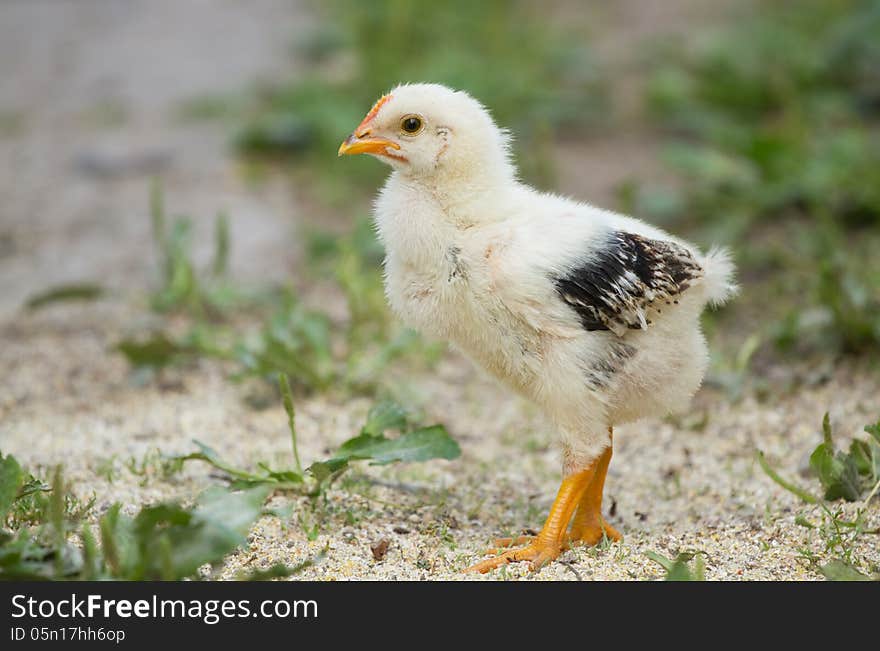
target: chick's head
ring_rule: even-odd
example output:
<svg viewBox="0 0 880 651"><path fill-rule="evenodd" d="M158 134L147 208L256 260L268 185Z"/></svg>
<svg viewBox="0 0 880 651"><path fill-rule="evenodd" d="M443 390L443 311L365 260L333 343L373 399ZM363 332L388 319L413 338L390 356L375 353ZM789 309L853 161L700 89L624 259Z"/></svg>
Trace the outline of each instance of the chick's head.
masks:
<svg viewBox="0 0 880 651"><path fill-rule="evenodd" d="M475 99L463 91L457 91L438 84L408 84L399 86L379 99L358 126L339 148L339 155L367 153L385 162L401 173L409 176L427 178L446 176L465 178L476 175L513 174L509 159L508 134L494 123L488 111Z"/></svg>

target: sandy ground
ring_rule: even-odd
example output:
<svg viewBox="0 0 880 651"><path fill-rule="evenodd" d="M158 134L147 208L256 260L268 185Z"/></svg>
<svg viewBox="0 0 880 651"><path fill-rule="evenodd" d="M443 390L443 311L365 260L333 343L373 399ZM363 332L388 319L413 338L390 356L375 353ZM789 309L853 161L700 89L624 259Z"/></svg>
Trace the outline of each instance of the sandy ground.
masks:
<svg viewBox="0 0 880 651"><path fill-rule="evenodd" d="M177 111L184 101L204 93L234 92L258 79L297 73L289 44L310 25L308 13L290 1L126 2L83 0L75 4L44 1L0 4L0 298L0 448L36 468L63 462L78 494L98 496L97 512L119 499L130 509L163 498L189 499L216 480L204 465L192 464L170 479L159 477L155 453L186 452L197 437L237 464L290 463L284 413L279 406L256 412L243 402L244 388L227 381L223 366L207 362L172 372L161 381L139 387L112 346L120 337L155 325L143 299L154 273L146 204L150 176L161 175L171 209L192 215L206 243L215 211L228 210L233 230L232 272L241 279L286 279L297 273L298 188L273 182L251 187L227 149L228 130L222 124L181 122ZM815 579L800 550L824 553L819 533L794 523L799 514L818 524L821 514L769 481L754 459L760 448L785 476L810 484L802 474L827 409L842 443L880 415L880 379L853 360L847 364L763 369L760 377L770 389L733 401L729 393L710 386L699 393L688 416L619 427L606 493L606 513L626 538L606 548L572 550L537 574L513 564L489 578L566 579L653 579L663 573L645 554L646 550L673 556L679 548L706 552L708 579ZM380 469L361 467L334 486L324 507L314 512L301 497L274 496L272 506L294 505L293 519L262 518L253 529L250 548L231 557L221 577L278 562L296 563L327 549L321 561L300 576L317 579L458 579L493 537L539 528L561 478L552 433L532 406L510 396L452 353L433 372L407 378L411 399L434 421L443 421L464 450L459 460ZM298 399L298 428L303 459L315 459L358 431L370 402L331 393ZM603 139L560 152L568 170L580 169L586 182L564 174L561 187L607 199L631 166L655 174L635 134L624 147L633 154L609 167L613 146ZM25 297L57 283L97 280L118 290L98 303L54 306L31 314L19 309ZM662 15L635 21L632 1L603 16L611 24L636 30L666 29ZM876 535L857 540L855 555L880 564ZM880 505L876 499L864 512L868 528L880 527ZM375 561L370 546L384 539L390 543L384 560ZM304 531L321 518L323 523L314 541ZM735 344L749 334L730 333ZM676 2L680 12L695 3ZM845 506L851 516L861 505Z"/></svg>

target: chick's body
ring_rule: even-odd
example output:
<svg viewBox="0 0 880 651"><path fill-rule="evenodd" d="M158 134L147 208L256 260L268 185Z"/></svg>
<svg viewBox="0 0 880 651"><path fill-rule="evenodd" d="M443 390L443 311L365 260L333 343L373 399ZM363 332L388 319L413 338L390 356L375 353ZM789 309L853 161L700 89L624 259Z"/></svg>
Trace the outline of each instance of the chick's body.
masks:
<svg viewBox="0 0 880 651"><path fill-rule="evenodd" d="M426 199L423 188L394 173L376 203L375 217L387 254L385 269L387 296L392 309L404 322L431 336L446 339L505 384L540 405L559 428L568 467L574 468L596 456L608 443L608 426L683 409L702 380L708 353L698 320L705 303L726 291L723 282L728 262L723 256L706 257L687 244L641 222L515 184L487 197L498 219L487 223L480 215L450 214L439 199ZM698 282L674 299L646 310L646 328L627 328L621 336L609 330L584 330L578 315L561 297L555 281L593 259L612 233L622 232L685 246L704 271ZM713 286L713 264L721 267L722 286Z"/></svg>
<svg viewBox="0 0 880 651"><path fill-rule="evenodd" d="M387 299L397 316L424 334L448 340L496 378L540 406L559 429L565 479L544 528L530 545L473 567L481 572L514 560L531 560L535 566L554 558L571 540L591 543L609 531L620 537L601 517L601 496L609 460L612 426L646 416L659 416L684 408L702 380L709 357L698 319L706 304L722 302L734 291L731 263L722 250L703 254L694 246L640 221L566 198L539 192L518 181L508 154L508 138L479 103L467 94L433 84L401 86L380 100L340 149L340 153L369 153L391 164L393 171L376 202L373 216L386 251L385 278Z"/></svg>

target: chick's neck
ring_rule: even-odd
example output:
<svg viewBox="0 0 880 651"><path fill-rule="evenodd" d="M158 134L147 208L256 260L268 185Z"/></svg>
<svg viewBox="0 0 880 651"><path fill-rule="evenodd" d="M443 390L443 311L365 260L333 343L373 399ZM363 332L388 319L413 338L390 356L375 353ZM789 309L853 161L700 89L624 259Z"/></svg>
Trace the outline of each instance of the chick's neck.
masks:
<svg viewBox="0 0 880 651"><path fill-rule="evenodd" d="M438 210L438 216L449 225L459 229L467 229L481 225L500 221L504 214L503 207L518 184L514 168L502 154L493 160L484 160L468 165L440 165L431 175L417 176L401 175L397 180L416 194L433 203Z"/></svg>

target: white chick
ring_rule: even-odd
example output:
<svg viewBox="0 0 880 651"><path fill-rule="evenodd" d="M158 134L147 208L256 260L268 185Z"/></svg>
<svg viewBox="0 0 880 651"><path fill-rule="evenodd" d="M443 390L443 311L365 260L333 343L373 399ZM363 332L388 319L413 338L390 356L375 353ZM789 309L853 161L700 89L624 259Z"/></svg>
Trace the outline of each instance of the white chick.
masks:
<svg viewBox="0 0 880 651"><path fill-rule="evenodd" d="M709 356L698 318L706 305L723 303L735 290L732 265L725 251L700 252L697 247L638 220L566 198L537 191L519 181L510 157L508 134L496 125L487 110L467 93L432 84L401 85L380 99L339 150L339 154L367 153L389 164L393 170L375 204L375 222L386 251L385 286L390 307L404 322L430 336L446 339L510 388L534 401L555 424L561 445L563 481L546 522L536 537L495 541L508 550L468 569L484 573L505 563L526 560L536 569L556 557L571 544L595 544L604 538L619 540L621 535L601 516L602 493L611 451L613 426L648 416L658 417L684 408L702 381Z"/></svg>

